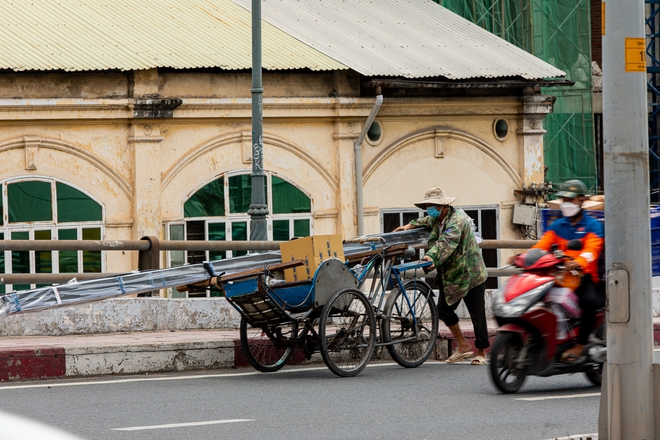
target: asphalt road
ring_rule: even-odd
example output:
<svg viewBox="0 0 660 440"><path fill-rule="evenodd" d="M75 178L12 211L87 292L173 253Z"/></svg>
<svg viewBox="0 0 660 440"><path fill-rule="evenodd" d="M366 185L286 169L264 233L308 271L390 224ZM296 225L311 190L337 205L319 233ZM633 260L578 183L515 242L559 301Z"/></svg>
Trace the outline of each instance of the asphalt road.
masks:
<svg viewBox="0 0 660 440"><path fill-rule="evenodd" d="M352 378L337 378L323 365L316 367L288 367L278 373L265 374L249 369L193 374L173 374L14 383L0 386L0 411L16 414L62 429L86 439L280 439L303 438L326 439L474 439L542 440L581 434L596 433L600 388L591 386L583 374L543 378L530 377L520 393L513 395L500 395L489 382L486 366L429 362L416 369L404 369L394 364L371 364L359 376Z"/></svg>

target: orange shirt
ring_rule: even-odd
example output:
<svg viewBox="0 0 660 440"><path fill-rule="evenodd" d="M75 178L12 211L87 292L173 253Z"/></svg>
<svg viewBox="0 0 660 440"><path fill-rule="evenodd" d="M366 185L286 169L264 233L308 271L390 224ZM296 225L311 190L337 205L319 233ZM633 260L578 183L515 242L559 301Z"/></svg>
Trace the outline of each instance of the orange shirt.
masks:
<svg viewBox="0 0 660 440"><path fill-rule="evenodd" d="M557 245L557 249L562 251L568 256L573 258L581 267L585 274L591 275L593 279L597 284L600 280L600 276L598 268L598 259L604 247L604 232L602 223L589 215L583 211L582 218L574 225L570 224L570 219L564 217L556 220L551 224L549 229L545 232L538 243L532 247L542 249L551 252L553 243ZM577 251L567 249L567 242L576 239L581 240L582 248Z"/></svg>

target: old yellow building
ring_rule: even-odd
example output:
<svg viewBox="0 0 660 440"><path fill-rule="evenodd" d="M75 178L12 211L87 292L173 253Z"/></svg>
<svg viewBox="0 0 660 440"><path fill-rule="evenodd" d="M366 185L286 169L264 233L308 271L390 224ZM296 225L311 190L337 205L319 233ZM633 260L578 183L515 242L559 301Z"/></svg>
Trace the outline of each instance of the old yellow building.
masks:
<svg viewBox="0 0 660 440"><path fill-rule="evenodd" d="M149 234L164 239L246 240L249 236L251 145L251 49L249 0L118 0L113 2L64 0L60 2L1 3L0 20L7 44L0 48L0 179L2 186L2 219L0 239L138 239ZM516 189L543 182L542 138L544 117L552 108L553 98L540 95L537 88L564 73L429 1L403 2L380 0L377 9L360 0L284 2L265 0L263 8L263 162L267 180L269 239L285 240L295 235L341 233L344 237L357 236L359 224L365 234L386 231L420 213L413 205L429 187L440 186L476 218L483 235L489 238L520 238L511 221ZM136 268L136 255L119 252L4 252L0 269L7 273L40 272L124 271ZM190 256L175 252L163 255L162 265L182 264ZM363 127L368 114L377 110L374 125ZM214 259L233 255L213 253L198 257ZM355 144L362 130L367 134L359 149ZM357 210L359 192L363 200L363 210ZM363 178L356 181L356 161ZM8 285L10 291L28 286ZM374 108L380 93L382 106Z"/></svg>

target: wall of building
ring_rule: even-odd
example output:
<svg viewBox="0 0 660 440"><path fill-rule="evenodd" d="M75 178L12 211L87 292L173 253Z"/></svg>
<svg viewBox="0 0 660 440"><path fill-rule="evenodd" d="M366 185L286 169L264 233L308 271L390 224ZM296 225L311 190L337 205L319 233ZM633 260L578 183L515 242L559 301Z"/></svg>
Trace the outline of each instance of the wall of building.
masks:
<svg viewBox="0 0 660 440"><path fill-rule="evenodd" d="M52 176L84 191L104 206L107 239L138 239L146 235L164 236L164 223L183 220L183 202L197 190L224 173L251 170L251 76L249 72L189 72L149 70L131 73L120 72L0 74L0 178ZM462 205L499 205L502 239L518 238L511 228L511 208L516 199L513 192L525 182L542 181L542 121L553 104L546 101L531 107L523 96L490 96L478 97L386 97L376 119L382 126L382 138L375 144L365 140L362 149L365 220L365 233L380 232L380 209L412 207L430 187L441 186ZM264 168L295 184L312 199L315 234L340 233L345 237L356 236L354 144L376 97L360 95L359 77L351 72L305 73L264 72ZM118 272L136 267L137 254L108 253L107 272ZM152 109L165 104L148 101L157 98L180 99L155 120L137 110L140 103ZM498 139L492 128L499 118L508 121L509 133Z"/></svg>

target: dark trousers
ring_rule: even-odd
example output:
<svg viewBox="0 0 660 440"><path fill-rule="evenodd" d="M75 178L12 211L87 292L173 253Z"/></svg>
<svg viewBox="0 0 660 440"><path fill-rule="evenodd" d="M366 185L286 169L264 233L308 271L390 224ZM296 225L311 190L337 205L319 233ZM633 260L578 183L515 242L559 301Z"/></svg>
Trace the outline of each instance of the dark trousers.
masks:
<svg viewBox="0 0 660 440"><path fill-rule="evenodd" d="M475 347L478 349L484 349L490 347L488 336L488 332L485 309L485 282L468 291L467 295L462 298L468 310L473 325L475 336ZM455 312L460 303L460 300L450 306L447 303L443 291L442 279L438 277L440 292L437 305L439 319L443 321L445 325L450 326L457 324L460 320Z"/></svg>
<svg viewBox="0 0 660 440"><path fill-rule="evenodd" d="M581 321L577 342L579 344L586 345L589 337L594 328L597 311L604 306L605 295L602 287L596 285L590 275L585 275L581 284L575 292L579 299L579 305L582 310Z"/></svg>

